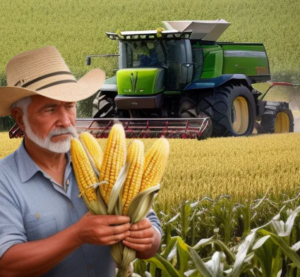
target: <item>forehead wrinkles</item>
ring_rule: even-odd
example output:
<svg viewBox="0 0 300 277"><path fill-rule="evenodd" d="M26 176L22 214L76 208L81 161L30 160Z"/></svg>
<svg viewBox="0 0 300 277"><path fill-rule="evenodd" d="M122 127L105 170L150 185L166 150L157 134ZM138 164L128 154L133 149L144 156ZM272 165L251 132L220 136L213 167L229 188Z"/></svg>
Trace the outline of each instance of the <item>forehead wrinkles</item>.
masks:
<svg viewBox="0 0 300 277"><path fill-rule="evenodd" d="M74 105L74 108L76 108L76 103L74 102L65 102L49 99L46 100L48 101L43 100L41 101L37 99L32 103L31 109L34 113L34 111L38 111L38 112L48 108L64 107L65 106Z"/></svg>

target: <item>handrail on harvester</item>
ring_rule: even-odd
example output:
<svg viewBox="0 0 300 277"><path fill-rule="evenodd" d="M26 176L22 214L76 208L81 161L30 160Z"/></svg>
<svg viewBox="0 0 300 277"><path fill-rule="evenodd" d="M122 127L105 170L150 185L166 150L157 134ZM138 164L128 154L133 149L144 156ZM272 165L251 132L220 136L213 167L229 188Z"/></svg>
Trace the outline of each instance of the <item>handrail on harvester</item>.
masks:
<svg viewBox="0 0 300 277"><path fill-rule="evenodd" d="M267 94L270 90L276 86L283 86L296 87L300 86L300 84L295 84L287 82L270 82L269 85L270 85L267 90L263 93L263 95L260 99L260 100L264 100L263 99Z"/></svg>

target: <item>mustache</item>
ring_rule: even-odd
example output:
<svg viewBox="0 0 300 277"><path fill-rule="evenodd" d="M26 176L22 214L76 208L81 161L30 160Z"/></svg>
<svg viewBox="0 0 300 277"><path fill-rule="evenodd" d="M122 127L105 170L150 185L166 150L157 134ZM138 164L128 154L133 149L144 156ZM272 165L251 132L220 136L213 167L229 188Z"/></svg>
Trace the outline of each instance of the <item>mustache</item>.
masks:
<svg viewBox="0 0 300 277"><path fill-rule="evenodd" d="M54 130L51 131L48 136L49 136L50 139L54 136L58 135L69 134L76 138L78 137L77 131L75 127L74 126L70 126L66 128L58 128Z"/></svg>

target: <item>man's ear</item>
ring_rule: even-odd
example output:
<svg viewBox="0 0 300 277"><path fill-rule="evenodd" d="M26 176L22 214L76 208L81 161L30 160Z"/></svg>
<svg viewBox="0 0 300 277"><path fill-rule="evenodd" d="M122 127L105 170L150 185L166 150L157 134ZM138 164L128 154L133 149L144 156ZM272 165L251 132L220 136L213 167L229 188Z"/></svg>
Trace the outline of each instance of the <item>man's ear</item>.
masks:
<svg viewBox="0 0 300 277"><path fill-rule="evenodd" d="M23 132L25 131L25 126L23 120L23 112L20 108L16 107L12 109L11 114L16 123Z"/></svg>

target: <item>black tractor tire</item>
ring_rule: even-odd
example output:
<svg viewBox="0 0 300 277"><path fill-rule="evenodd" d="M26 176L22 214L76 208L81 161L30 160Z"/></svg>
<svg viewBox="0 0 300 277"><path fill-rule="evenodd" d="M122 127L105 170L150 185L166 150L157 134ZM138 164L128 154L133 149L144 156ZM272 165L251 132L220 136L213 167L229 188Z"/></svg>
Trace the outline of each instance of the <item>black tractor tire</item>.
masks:
<svg viewBox="0 0 300 277"><path fill-rule="evenodd" d="M206 139L210 137L211 137L212 131L212 123L211 118L202 112L197 112L197 103L192 99L188 97L183 97L180 102L179 115L182 118L203 118L207 117L206 122L203 123L208 125L206 127L204 130L199 137L198 135L196 139L201 140Z"/></svg>
<svg viewBox="0 0 300 277"><path fill-rule="evenodd" d="M99 91L96 97L93 102L93 114L92 114L94 118L111 118L115 117L115 106L113 96L111 96L108 94L107 94L104 92Z"/></svg>
<svg viewBox="0 0 300 277"><path fill-rule="evenodd" d="M215 89L212 95L203 98L198 107L198 113L203 112L211 117L213 125L212 136L215 137L238 136L247 136L252 134L256 117L256 109L254 97L249 88L241 84L237 83L235 84L229 83Z"/></svg>
<svg viewBox="0 0 300 277"><path fill-rule="evenodd" d="M289 108L288 103L284 102L279 102L267 101L265 107L264 113L263 113L261 121L261 125L263 129L263 133L282 133L293 132L294 130L294 119L292 111Z"/></svg>

